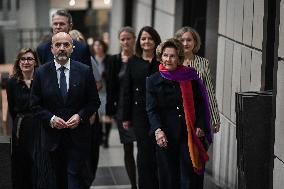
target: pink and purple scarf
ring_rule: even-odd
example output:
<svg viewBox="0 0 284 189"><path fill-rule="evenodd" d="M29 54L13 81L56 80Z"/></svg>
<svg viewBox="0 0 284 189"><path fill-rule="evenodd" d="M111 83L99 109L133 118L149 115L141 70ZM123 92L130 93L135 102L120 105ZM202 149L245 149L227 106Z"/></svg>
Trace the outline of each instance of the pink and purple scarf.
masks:
<svg viewBox="0 0 284 189"><path fill-rule="evenodd" d="M205 164L209 159L209 157L206 150L203 146L199 138L196 134L195 129L195 113L193 93L192 89L191 80L195 80L198 84L199 94L201 95L205 109L205 114L204 116L206 124L206 128L208 132L206 132L205 136L209 144L212 143L212 139L210 123L210 116L208 98L208 94L206 89L202 81L199 77L195 69L194 68L186 67L182 65L177 67L176 71L170 71L166 70L164 66L161 63L159 66L159 70L162 77L169 80L178 81L180 86L182 95L185 118L188 134L188 144L190 156L194 170L198 174L203 174L205 169Z"/></svg>

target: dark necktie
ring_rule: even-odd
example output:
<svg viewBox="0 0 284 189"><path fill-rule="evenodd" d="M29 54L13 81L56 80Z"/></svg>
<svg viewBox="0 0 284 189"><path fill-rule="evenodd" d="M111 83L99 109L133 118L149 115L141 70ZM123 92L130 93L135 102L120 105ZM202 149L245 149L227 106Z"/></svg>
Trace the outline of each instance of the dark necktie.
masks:
<svg viewBox="0 0 284 189"><path fill-rule="evenodd" d="M60 72L60 90L63 97L65 99L66 94L67 92L67 88L66 77L64 72L65 68L66 67L62 66L59 68Z"/></svg>

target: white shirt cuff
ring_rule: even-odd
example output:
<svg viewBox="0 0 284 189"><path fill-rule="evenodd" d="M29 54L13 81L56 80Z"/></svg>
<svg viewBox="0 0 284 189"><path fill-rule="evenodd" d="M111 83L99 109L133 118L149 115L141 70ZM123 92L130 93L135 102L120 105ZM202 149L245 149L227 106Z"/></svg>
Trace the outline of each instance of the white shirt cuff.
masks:
<svg viewBox="0 0 284 189"><path fill-rule="evenodd" d="M54 114L50 120L50 125L53 129L54 127L53 122L56 116Z"/></svg>

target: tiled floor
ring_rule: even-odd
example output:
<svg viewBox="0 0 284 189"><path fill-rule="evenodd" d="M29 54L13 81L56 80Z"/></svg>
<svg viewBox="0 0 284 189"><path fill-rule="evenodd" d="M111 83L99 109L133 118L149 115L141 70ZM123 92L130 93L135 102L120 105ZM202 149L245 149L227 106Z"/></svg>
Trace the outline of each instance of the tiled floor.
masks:
<svg viewBox="0 0 284 189"><path fill-rule="evenodd" d="M89 189L130 189L130 186L124 166L123 157L123 150L119 140L118 132L116 128L115 128L111 130L110 143L108 150L101 147L100 152L99 166L96 177L91 188ZM213 183L211 178L210 176L206 174L205 176L204 189L222 189ZM135 148L135 152L136 154L136 150Z"/></svg>

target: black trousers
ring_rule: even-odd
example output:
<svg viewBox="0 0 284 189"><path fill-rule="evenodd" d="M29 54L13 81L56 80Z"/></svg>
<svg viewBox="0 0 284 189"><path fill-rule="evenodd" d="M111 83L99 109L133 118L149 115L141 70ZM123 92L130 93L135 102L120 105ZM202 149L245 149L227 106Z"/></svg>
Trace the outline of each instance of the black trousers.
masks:
<svg viewBox="0 0 284 189"><path fill-rule="evenodd" d="M20 129L19 130L17 135L17 133L15 125L13 125L12 142L12 153L11 157L12 169L12 179L13 189L32 189L33 187L33 169L34 163L33 159L34 147L34 134L34 127L37 127L35 126L33 118L28 116L28 117L23 118ZM16 124L18 120L14 120L14 124Z"/></svg>
<svg viewBox="0 0 284 189"><path fill-rule="evenodd" d="M82 174L84 179L85 187L83 188L88 189L92 184L92 183L96 176L96 172L98 167L99 156L100 152L100 146L102 139L102 126L99 121L99 117L97 112L95 122L92 126L91 124L91 140L88 151L87 156L84 167L82 170Z"/></svg>
<svg viewBox="0 0 284 189"><path fill-rule="evenodd" d="M199 175L194 172L188 149L187 141L181 142L174 142L168 138L168 145L166 148L162 148L156 145L157 155L158 169L159 179L159 184L161 189L203 189L203 185L204 175Z"/></svg>
<svg viewBox="0 0 284 189"><path fill-rule="evenodd" d="M155 149L154 140L153 138L149 136L149 130L145 127L134 127L134 130L137 142L137 159L138 179L138 183L139 189L158 189L158 182L157 169L155 155Z"/></svg>
<svg viewBox="0 0 284 189"><path fill-rule="evenodd" d="M49 151L52 167L54 170L56 178L56 183L57 189L84 189L85 184L84 181L82 174L82 169L86 160L87 151L74 144L71 139L68 132L66 132L62 131L62 133L60 143L58 147L53 151Z"/></svg>

